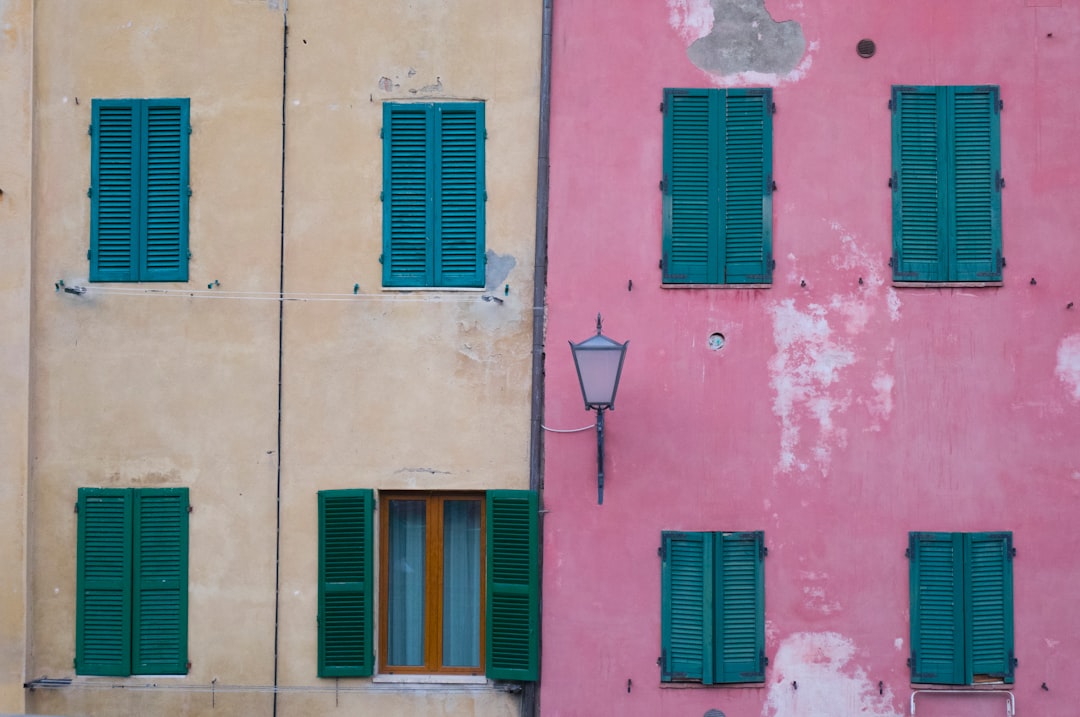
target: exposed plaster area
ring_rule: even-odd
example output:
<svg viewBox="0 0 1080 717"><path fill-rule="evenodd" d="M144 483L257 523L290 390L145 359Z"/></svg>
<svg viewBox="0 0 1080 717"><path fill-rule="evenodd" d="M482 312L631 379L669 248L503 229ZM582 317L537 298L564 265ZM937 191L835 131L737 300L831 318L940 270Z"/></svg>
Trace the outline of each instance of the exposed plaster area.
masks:
<svg viewBox="0 0 1080 717"><path fill-rule="evenodd" d="M827 476L833 450L847 446L847 432L834 418L856 404L864 406L871 419L866 430L880 431L880 422L888 419L893 407L892 395L895 379L887 370L895 345L890 341L878 356L856 356L854 338L864 333L880 309L886 309L891 320L899 320L900 300L891 289L886 289L880 258L872 256L857 244L855 235L836 222L829 222L829 229L837 235L841 250L831 259L835 269L850 278L852 289L831 294L826 302L811 302L801 309L793 298L769 306L776 352L769 362L770 384L774 391L773 409L781 424L781 445L776 471L786 473L796 470L805 475L814 464L823 476ZM845 371L859 360L877 360L877 369L867 386L843 380ZM801 282L796 269L787 276L791 282ZM815 435L809 437L802 435L807 428L813 428Z"/></svg>
<svg viewBox="0 0 1080 717"><path fill-rule="evenodd" d="M804 75L809 66L806 41L800 24L793 20L776 22L765 7L765 0L668 0L669 23L689 45L688 57L697 67L716 75L737 77L744 80L768 83L782 79L795 80ZM817 43L810 43L810 50L815 49Z"/></svg>
<svg viewBox="0 0 1080 717"><path fill-rule="evenodd" d="M864 669L851 661L856 651L853 642L839 633L831 632L814 633L802 632L785 638L777 650L766 702L762 712L763 717L832 717L836 715L860 715L864 717L900 717L903 713L894 706L895 699L891 688L883 686L880 693L877 682L868 677Z"/></svg>
<svg viewBox="0 0 1080 717"><path fill-rule="evenodd" d="M1066 385L1073 400L1080 401L1080 334L1074 334L1063 339L1059 345L1057 353L1057 363L1055 371L1058 378Z"/></svg>

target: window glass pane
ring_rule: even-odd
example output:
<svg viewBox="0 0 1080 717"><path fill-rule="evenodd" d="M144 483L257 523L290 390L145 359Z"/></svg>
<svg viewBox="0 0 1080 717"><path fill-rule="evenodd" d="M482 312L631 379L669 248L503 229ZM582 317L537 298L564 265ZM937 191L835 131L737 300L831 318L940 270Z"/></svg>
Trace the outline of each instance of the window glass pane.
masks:
<svg viewBox="0 0 1080 717"><path fill-rule="evenodd" d="M425 618L425 604L426 505L424 501L408 500L391 500L389 504L388 587L388 620L387 665L416 666L423 665Z"/></svg>
<svg viewBox="0 0 1080 717"><path fill-rule="evenodd" d="M444 502L443 560L443 665L458 667L480 666L480 621L481 519L480 500L448 500Z"/></svg>

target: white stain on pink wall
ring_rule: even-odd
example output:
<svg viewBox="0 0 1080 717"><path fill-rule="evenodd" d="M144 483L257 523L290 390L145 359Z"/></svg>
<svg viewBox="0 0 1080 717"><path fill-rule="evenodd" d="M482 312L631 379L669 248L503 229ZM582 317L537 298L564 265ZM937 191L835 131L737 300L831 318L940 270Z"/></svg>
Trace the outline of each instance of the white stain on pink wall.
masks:
<svg viewBox="0 0 1080 717"><path fill-rule="evenodd" d="M833 421L833 412L847 409L850 400L839 386L840 372L855 362L855 353L851 347L836 339L826 317L826 309L819 305L811 305L805 310L799 310L791 298L769 308L772 317L774 340L777 351L769 361L770 383L774 392L773 410L781 422L781 449L777 470L788 473L794 469L805 472L809 466L796 456L801 440L801 425L807 417L816 422L817 434L814 440L814 456L823 474L827 474L831 442L838 437Z"/></svg>
<svg viewBox="0 0 1080 717"><path fill-rule="evenodd" d="M803 308L797 307L795 298L785 300L769 306L776 352L769 362L770 384L774 392L773 410L781 425L781 443L776 472L805 474L815 465L822 476L828 475L833 451L847 446L847 430L837 418L854 404L863 405L872 420L868 430L881 430L881 421L889 419L893 406L892 394L895 380L886 369L895 347L890 341L876 356L862 357L856 355L852 338L864 333L884 308L893 321L899 319L899 297L885 287L881 257L871 255L859 245L854 235L837 222L828 222L829 229L837 234L841 250L832 258L833 267L849 273L852 283L849 291L833 293L825 303L812 303ZM878 368L868 384L847 380L847 369L864 358L876 360Z"/></svg>
<svg viewBox="0 0 1080 717"><path fill-rule="evenodd" d="M709 34L712 29L714 18L714 11L710 0L666 0L669 13L669 22L672 28L689 44Z"/></svg>
<svg viewBox="0 0 1080 717"><path fill-rule="evenodd" d="M1069 390L1073 400L1080 401L1080 333L1064 338L1059 345L1057 353L1057 362L1055 372L1057 376L1066 386Z"/></svg>
<svg viewBox="0 0 1080 717"><path fill-rule="evenodd" d="M895 698L891 688L884 686L880 695L876 682L869 678L863 668L853 662L855 647L852 641L839 633L831 632L814 633L804 632L790 635L781 642L776 654L766 701L762 713L763 717L834 717L838 715L859 715L863 717L899 717L905 712L894 705Z"/></svg>

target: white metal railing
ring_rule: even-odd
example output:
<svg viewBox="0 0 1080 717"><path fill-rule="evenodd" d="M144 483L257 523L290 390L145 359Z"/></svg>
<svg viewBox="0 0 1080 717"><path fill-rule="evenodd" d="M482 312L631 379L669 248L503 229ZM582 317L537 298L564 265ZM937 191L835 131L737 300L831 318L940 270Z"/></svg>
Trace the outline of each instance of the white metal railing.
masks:
<svg viewBox="0 0 1080 717"><path fill-rule="evenodd" d="M1015 717L1015 697L1011 691L999 690L983 690L914 690L911 695L910 702L910 713L911 717L915 717L916 713L916 696L920 694L939 694L962 695L988 695L993 696L998 695L1007 697L1005 706L1006 710L1006 717Z"/></svg>

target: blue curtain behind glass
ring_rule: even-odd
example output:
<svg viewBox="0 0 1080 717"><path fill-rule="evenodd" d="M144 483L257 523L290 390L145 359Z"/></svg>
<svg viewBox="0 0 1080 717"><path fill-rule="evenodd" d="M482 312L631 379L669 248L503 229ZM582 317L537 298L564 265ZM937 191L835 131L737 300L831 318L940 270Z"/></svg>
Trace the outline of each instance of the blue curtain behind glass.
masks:
<svg viewBox="0 0 1080 717"><path fill-rule="evenodd" d="M414 666L423 664L425 605L426 505L424 501L410 500L391 500L389 507L389 528L388 641L387 665Z"/></svg>
<svg viewBox="0 0 1080 717"><path fill-rule="evenodd" d="M452 500L444 502L443 572L443 666L480 666L480 570L481 540L480 500Z"/></svg>

